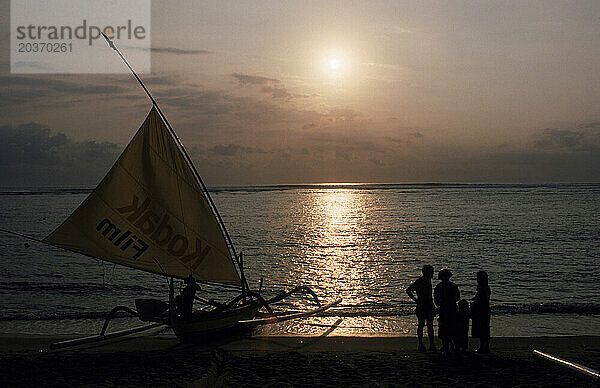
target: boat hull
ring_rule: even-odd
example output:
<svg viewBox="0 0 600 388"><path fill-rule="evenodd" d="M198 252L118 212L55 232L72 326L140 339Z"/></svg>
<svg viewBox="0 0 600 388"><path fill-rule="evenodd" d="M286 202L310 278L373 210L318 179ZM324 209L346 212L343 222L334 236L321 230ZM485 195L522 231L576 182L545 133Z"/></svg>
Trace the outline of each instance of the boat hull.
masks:
<svg viewBox="0 0 600 388"><path fill-rule="evenodd" d="M251 304L222 311L204 312L195 312L191 319L184 319L180 317L172 317L171 322L171 327L181 342L206 342L209 340L221 339L251 332L253 329L238 324L238 322L243 320L254 319L261 305Z"/></svg>

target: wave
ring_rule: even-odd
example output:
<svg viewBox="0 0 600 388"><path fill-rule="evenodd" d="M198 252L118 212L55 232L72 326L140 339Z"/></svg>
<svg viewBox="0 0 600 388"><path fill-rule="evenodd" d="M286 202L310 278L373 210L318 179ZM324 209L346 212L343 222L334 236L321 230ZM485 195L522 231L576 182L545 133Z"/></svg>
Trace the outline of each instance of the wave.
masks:
<svg viewBox="0 0 600 388"><path fill-rule="evenodd" d="M91 311L87 312L66 312L44 313L24 313L0 316L0 321L44 321L77 320L100 319L105 319L108 315L110 311ZM114 318L121 318L132 317L128 314L119 312L114 315Z"/></svg>
<svg viewBox="0 0 600 388"><path fill-rule="evenodd" d="M512 305L498 305L492 306L492 315L522 315L553 314L558 315L567 314L590 315L600 315L600 304L574 304L552 303L536 303L532 304ZM366 303L362 305L343 305L335 307L325 312L320 316L351 317L385 317L408 316L414 314L414 303L402 302L397 304L379 303ZM7 313L0 317L0 321L38 321L71 320L105 319L110 311L72 311L70 312L43 312ZM290 308L297 310L299 306L293 306L289 304L280 304L280 309L290 312ZM124 313L117 313L114 318L127 318L132 316Z"/></svg>
<svg viewBox="0 0 600 388"><path fill-rule="evenodd" d="M65 195L82 194L86 194L92 192L94 188L30 188L4 188L0 190L0 196L18 196L41 195Z"/></svg>
<svg viewBox="0 0 600 388"><path fill-rule="evenodd" d="M20 281L14 281L12 282L0 282L0 292L54 292L68 294L90 294L100 292L113 292L116 294L124 293L135 294L142 294L150 292L153 288L141 286L133 284L99 283L48 283Z"/></svg>
<svg viewBox="0 0 600 388"><path fill-rule="evenodd" d="M600 304L590 303L533 303L529 304L501 304L491 306L492 315L521 315L554 314L558 315L565 314L592 315L600 315ZM383 317L406 316L414 314L415 305L411 302L403 301L394 304L382 303L372 303L361 305L339 305L326 312L322 315L329 316L356 317Z"/></svg>
<svg viewBox="0 0 600 388"><path fill-rule="evenodd" d="M600 304L588 303L575 303L571 304L561 303L531 303L533 304L513 305L500 305L492 306L492 313L500 315L503 314L568 314L591 315L600 315Z"/></svg>

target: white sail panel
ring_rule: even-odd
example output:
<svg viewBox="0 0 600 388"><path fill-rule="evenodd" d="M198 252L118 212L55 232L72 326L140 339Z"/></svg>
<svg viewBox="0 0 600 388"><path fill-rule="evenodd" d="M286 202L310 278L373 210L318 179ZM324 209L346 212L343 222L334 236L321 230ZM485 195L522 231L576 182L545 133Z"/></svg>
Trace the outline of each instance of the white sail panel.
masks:
<svg viewBox="0 0 600 388"><path fill-rule="evenodd" d="M69 218L44 240L48 243L105 260L150 272L183 278L191 274L198 280L237 284L241 282L223 234L206 198L191 169L154 106L142 125L116 163L98 186Z"/></svg>

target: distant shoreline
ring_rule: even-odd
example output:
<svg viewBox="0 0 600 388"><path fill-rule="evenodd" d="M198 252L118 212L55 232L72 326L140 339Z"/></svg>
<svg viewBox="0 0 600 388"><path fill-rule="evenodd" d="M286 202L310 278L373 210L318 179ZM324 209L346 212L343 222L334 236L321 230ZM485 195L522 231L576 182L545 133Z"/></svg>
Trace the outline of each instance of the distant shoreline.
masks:
<svg viewBox="0 0 600 388"><path fill-rule="evenodd" d="M210 185L207 187L209 192L216 192L225 191L229 192L242 191L269 191L303 189L386 189L409 188L421 188L425 189L436 188L475 188L479 187L492 188L526 188L547 187L551 188L566 187L589 186L600 186L600 182L553 182L541 183L495 182L491 183L479 182L470 183L466 182L423 182L401 183L371 183L350 182L346 183L305 183L259 184L237 185L234 184L220 185ZM53 187L49 186L35 187L8 186L4 187L0 187L0 195L18 195L51 194L67 193L71 194L86 193L93 191L95 186L75 186Z"/></svg>

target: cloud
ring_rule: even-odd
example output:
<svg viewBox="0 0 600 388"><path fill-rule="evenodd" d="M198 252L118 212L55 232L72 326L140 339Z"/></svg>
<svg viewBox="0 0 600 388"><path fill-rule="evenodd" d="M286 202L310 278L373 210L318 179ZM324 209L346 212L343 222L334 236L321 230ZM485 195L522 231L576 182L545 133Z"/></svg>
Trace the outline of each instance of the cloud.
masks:
<svg viewBox="0 0 600 388"><path fill-rule="evenodd" d="M286 88L282 87L273 87L267 86L262 88L261 87L261 91L265 93L269 93L271 94L273 98L285 99L289 99L294 97L294 95L288 92Z"/></svg>
<svg viewBox="0 0 600 388"><path fill-rule="evenodd" d="M212 54L213 52L207 50L191 49L183 49L167 47L152 47L151 50L152 53L159 53L181 55L195 55Z"/></svg>
<svg viewBox="0 0 600 388"><path fill-rule="evenodd" d="M486 150L476 149L459 149L445 145L421 144L417 152L410 152L411 148L399 152L389 138L373 136L372 132L358 131L363 123L341 132L333 127L322 126L319 131L287 130L277 130L261 139L256 147L257 131L240 132L235 144L227 141L229 134L218 137L213 133L210 137L214 143L207 147L187 143L205 181L211 185L228 183L243 184L294 182L363 181L399 182L432 181L496 182L505 181L540 182L581 181L598 181L600 174L596 166L600 164L600 146L596 143L566 141L568 151L552 152L544 148L526 147L519 149L507 144ZM0 126L0 186L36 186L83 185L92 186L104 176L122 148L115 144L90 141L75 141L40 124L33 123L16 126ZM584 124L570 131L583 133L585 139L591 139L600 134L598 126ZM573 134L551 131L541 131L540 135L562 139ZM224 115L229 116L236 111L230 111ZM282 146L282 135L287 146ZM227 98L219 93L218 98Z"/></svg>
<svg viewBox="0 0 600 388"><path fill-rule="evenodd" d="M68 143L66 136L60 133L53 136L50 135L50 129L39 124L31 123L21 125L16 128L5 126L0 127L0 138L2 141L0 144L0 165L7 166L24 163L43 164L55 164L58 160L58 156L55 151Z"/></svg>
<svg viewBox="0 0 600 388"><path fill-rule="evenodd" d="M600 122L590 122L578 126L574 128L559 129L555 128L547 128L538 132L537 139L534 140L533 144L536 149L547 151L577 152L584 151L600 151Z"/></svg>
<svg viewBox="0 0 600 388"><path fill-rule="evenodd" d="M404 66L394 64L380 63L369 62L369 63L364 64L367 66L373 68L385 70L396 71L402 71L406 70Z"/></svg>
<svg viewBox="0 0 600 388"><path fill-rule="evenodd" d="M247 147L234 144L218 144L209 149L209 152L219 155L228 157L232 156L236 156L242 153L265 153L265 150L258 149L251 147Z"/></svg>
<svg viewBox="0 0 600 388"><path fill-rule="evenodd" d="M41 63L30 61L17 61L12 65L13 67L13 71L16 69L20 70L23 69L33 70L42 72L51 70L52 69L48 67L40 64Z"/></svg>
<svg viewBox="0 0 600 388"><path fill-rule="evenodd" d="M336 149L335 152L336 157L341 158L347 161L350 161L350 158L349 153L341 149Z"/></svg>
<svg viewBox="0 0 600 388"><path fill-rule="evenodd" d="M248 85L264 85L272 83L279 83L279 80L271 78L260 76L256 76L239 73L234 73L230 75L237 80L241 84L245 86Z"/></svg>
<svg viewBox="0 0 600 388"><path fill-rule="evenodd" d="M393 136L395 137L389 136L385 137L386 141L399 145L409 146L415 144L420 144L425 137L422 133L418 132L411 132L407 134L402 136Z"/></svg>
<svg viewBox="0 0 600 388"><path fill-rule="evenodd" d="M258 90L263 93L270 94L273 99L278 99L288 101L298 98L307 98L315 96L315 95L293 93L288 90L285 86L281 85L280 80L261 76L256 76L239 73L234 73L230 75L237 80L243 87L252 86L260 86L262 87Z"/></svg>
<svg viewBox="0 0 600 388"><path fill-rule="evenodd" d="M544 129L541 137L537 140L535 142L536 147L544 149L569 148L580 146L583 139L583 133L570 130L548 129Z"/></svg>
<svg viewBox="0 0 600 388"><path fill-rule="evenodd" d="M74 142L61 133L53 135L48 127L37 123L28 123L15 127L7 125L0 126L0 165L33 164L46 164L83 163L97 161L105 162L113 159L119 152L119 148L116 144L108 142L98 143L94 141L88 141Z"/></svg>
<svg viewBox="0 0 600 388"><path fill-rule="evenodd" d="M198 131L218 131L217 135L222 137L246 133L249 137L261 130L263 136L267 136L266 132L273 131L269 136L279 136L282 128L301 128L304 122L319 122L322 118L322 114L311 110L305 110L291 104L277 104L271 99L258 98L251 96L240 96L224 91L206 91L193 87L180 86L167 88L160 92L160 103L175 109L179 111L180 123L184 122L185 127Z"/></svg>
<svg viewBox="0 0 600 388"><path fill-rule="evenodd" d="M173 76L159 75L151 75L149 76L144 76L143 80L145 84L164 85L176 85L180 82L178 78ZM129 73L127 76L129 77ZM119 78L119 82L121 81Z"/></svg>
<svg viewBox="0 0 600 388"><path fill-rule="evenodd" d="M125 90L121 87L116 85L82 84L54 79L38 77L8 76L0 76L0 83L5 87L21 87L45 89L50 89L56 91L74 94L100 94L117 93Z"/></svg>
<svg viewBox="0 0 600 388"><path fill-rule="evenodd" d="M208 50L198 49L183 49L171 47L153 47L149 48L141 47L129 47L129 49L139 50L144 51L149 51L152 53L164 54L183 55L197 55L214 54L214 52Z"/></svg>
<svg viewBox="0 0 600 388"><path fill-rule="evenodd" d="M66 97L70 103L76 102L74 95L83 98L94 97L99 98L110 95L112 97L125 93L128 89L118 85L116 81L106 77L102 79L102 83L83 83L66 81L54 78L47 77L19 76L0 76L0 83L3 87L0 90L0 106L5 107L17 106L22 108L24 104L35 105L36 109L42 106L51 107L64 106Z"/></svg>
<svg viewBox="0 0 600 388"><path fill-rule="evenodd" d="M403 138L395 137L386 137L386 140L396 144L409 145L411 144L411 141L407 139Z"/></svg>
<svg viewBox="0 0 600 388"><path fill-rule="evenodd" d="M16 127L5 125L0 127L0 186L27 186L90 185L95 183L107 172L109 167L116 159L120 151L120 147L113 143L106 142L100 143L93 141L74 142L61 133L52 135L49 128L41 124L31 123L20 125Z"/></svg>
<svg viewBox="0 0 600 388"><path fill-rule="evenodd" d="M367 161L377 166L383 166L383 162L379 159L372 158L368 158Z"/></svg>
<svg viewBox="0 0 600 388"><path fill-rule="evenodd" d="M364 68L364 77L370 81L381 82L388 84L402 84L409 87L414 87L417 86L408 80L414 78L409 75L413 72L410 69L402 65L386 63L378 63L370 62L362 65Z"/></svg>
<svg viewBox="0 0 600 388"><path fill-rule="evenodd" d="M384 30L388 33L393 34L411 34L418 30L405 26L401 26L394 24L387 24L382 26Z"/></svg>
<svg viewBox="0 0 600 388"><path fill-rule="evenodd" d="M588 123L583 125L583 128L589 129L600 130L600 121L596 122L594 122Z"/></svg>
<svg viewBox="0 0 600 388"><path fill-rule="evenodd" d="M366 155L389 155L394 154L394 150L391 148L381 139L366 138L364 133L345 134L342 138L337 132L324 132L305 137L303 141L313 144L313 149L320 152L333 152L336 157L348 159L352 156L352 159L361 159L366 158Z"/></svg>
<svg viewBox="0 0 600 388"><path fill-rule="evenodd" d="M328 120L333 121L352 121L357 119L361 116L359 112L349 108L331 108L326 115Z"/></svg>

